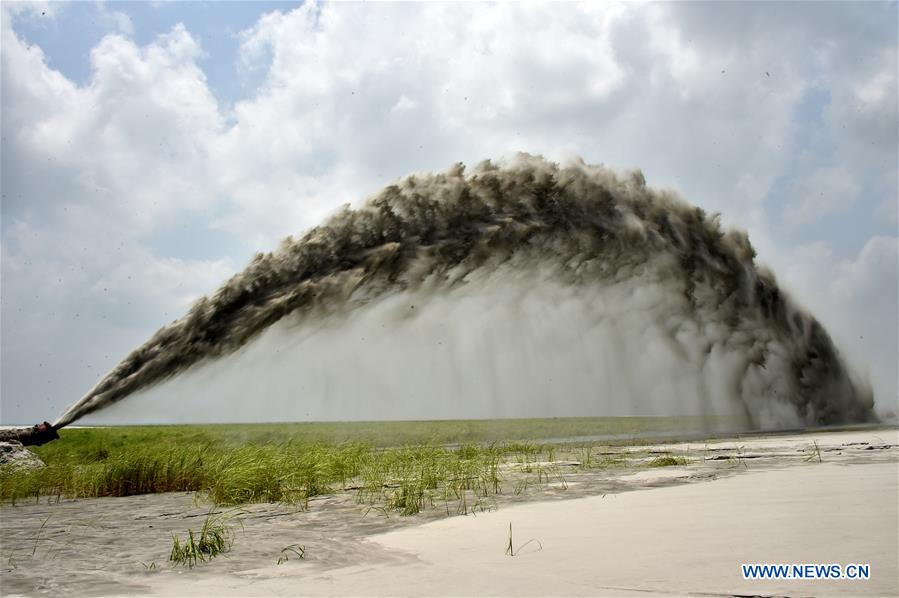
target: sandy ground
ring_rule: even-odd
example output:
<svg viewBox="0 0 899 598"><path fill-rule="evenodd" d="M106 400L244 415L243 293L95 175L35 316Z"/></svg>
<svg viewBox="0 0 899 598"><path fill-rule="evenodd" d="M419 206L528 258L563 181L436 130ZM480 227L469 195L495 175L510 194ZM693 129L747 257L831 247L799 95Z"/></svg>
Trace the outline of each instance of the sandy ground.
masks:
<svg viewBox="0 0 899 598"><path fill-rule="evenodd" d="M240 521L231 553L192 569L173 568L166 562L172 534L198 528L210 508L188 493L24 504L0 508L2 538L0 591L5 595L152 595L175 596L315 595L509 595L890 596L898 596L899 432L896 428L755 437L648 447L690 457L690 465L648 469L579 470L574 463L558 463L557 468L571 467L564 482L545 484L522 495L498 497L486 513L449 517L440 507L414 517L385 516L357 505L349 492L318 499L306 511L282 505L251 505L234 514ZM870 580L743 580L740 563L870 563ZM292 544L305 545L306 557L277 564L282 548ZM506 555L510 522L516 556Z"/></svg>

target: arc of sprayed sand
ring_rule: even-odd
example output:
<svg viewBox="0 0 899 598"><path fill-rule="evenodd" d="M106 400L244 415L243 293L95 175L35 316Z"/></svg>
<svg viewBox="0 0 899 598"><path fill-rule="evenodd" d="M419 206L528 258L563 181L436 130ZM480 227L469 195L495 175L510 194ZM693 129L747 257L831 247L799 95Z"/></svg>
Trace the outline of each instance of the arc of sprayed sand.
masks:
<svg viewBox="0 0 899 598"><path fill-rule="evenodd" d="M445 173L416 175L389 186L356 211L346 208L296 241L288 237L274 253L258 254L245 270L229 279L214 295L200 299L182 318L163 328L135 350L55 421L59 428L203 361L235 351L282 317L300 311L307 315L353 308L393 290L413 287L428 279L444 285L464 284L465 273L509 259L512 254L530 251L559 265L560 272L576 285L579 276L614 277L618 265L638 263L657 251L676 256L687 309L700 310L694 292L698 283L711 286L718 294L721 323L754 317L765 324L764 336L775 336L789 348L791 402L805 422L823 424L873 420L871 390L856 382L821 324L786 298L771 274L755 266L753 249L744 232L722 231L716 216L709 216L669 192L649 189L639 171L621 177L602 167L576 162L564 167L524 154L502 167L485 160L468 176L460 163ZM747 367L766 364L756 343L745 347ZM739 383L732 392L747 402Z"/></svg>

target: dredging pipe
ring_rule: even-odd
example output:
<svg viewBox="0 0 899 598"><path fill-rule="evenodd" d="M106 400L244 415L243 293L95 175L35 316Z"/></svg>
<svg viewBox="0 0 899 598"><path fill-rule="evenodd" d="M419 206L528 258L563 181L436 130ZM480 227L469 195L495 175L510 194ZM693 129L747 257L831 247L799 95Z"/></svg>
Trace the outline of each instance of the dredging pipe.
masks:
<svg viewBox="0 0 899 598"><path fill-rule="evenodd" d="M46 421L31 427L5 430L0 430L0 441L16 441L25 446L39 446L59 438L56 428L50 423Z"/></svg>

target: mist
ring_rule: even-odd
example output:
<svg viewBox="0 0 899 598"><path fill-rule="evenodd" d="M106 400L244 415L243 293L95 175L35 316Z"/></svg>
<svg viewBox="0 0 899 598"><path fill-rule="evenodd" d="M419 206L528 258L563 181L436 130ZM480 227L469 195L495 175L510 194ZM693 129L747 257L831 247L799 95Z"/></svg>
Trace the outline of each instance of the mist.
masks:
<svg viewBox="0 0 899 598"><path fill-rule="evenodd" d="M258 255L247 268L133 352L55 422L60 427L94 412L92 420L133 422L354 420L645 415L690 415L738 417L744 427L762 429L874 421L872 392L848 368L824 328L779 289L773 274L758 266L746 233L721 228L719 221L670 192L648 188L640 172L620 174L581 161L563 167L523 154L507 164L481 163L468 174L461 164L444 173L414 175L384 189L357 210L345 209L299 239L287 238L275 252Z"/></svg>

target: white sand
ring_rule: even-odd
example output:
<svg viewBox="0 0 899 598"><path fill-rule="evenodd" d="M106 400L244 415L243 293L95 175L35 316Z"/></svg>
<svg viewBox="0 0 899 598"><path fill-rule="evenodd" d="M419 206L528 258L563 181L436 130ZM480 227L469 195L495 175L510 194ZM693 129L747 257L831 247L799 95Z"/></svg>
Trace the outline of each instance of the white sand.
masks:
<svg viewBox="0 0 899 598"><path fill-rule="evenodd" d="M188 585L180 583L155 588L161 594L222 595L448 595L545 596L572 595L734 595L897 596L897 583L897 480L899 474L895 462L841 464L814 463L757 471L714 481L563 501L529 503L475 516L450 518L371 537L366 540L398 557L392 562L366 562L337 569L268 567L245 572L246 581L207 579ZM743 563L870 563L871 580L744 581L739 565ZM844 442L872 441L869 434L828 436L821 444L835 447ZM511 521L514 547L536 539L514 557L504 554ZM887 431L887 442L896 443L895 431Z"/></svg>
<svg viewBox="0 0 899 598"><path fill-rule="evenodd" d="M554 503L528 504L481 516L446 520L381 536L374 540L383 545L416 554L421 562L405 567L383 568L374 580L372 572L352 568L333 575L334 584L323 578L305 587L311 592L362 593L373 586L398 595L413 587L422 594L559 595L621 594L623 590L651 590L663 594L710 593L714 594L857 595L897 595L896 533L896 467L892 464L842 466L825 464L817 467L797 467L711 482ZM739 564L744 563L870 563L874 577L869 581L765 582L742 580ZM536 537L544 547L537 551L532 543L513 559L503 554L508 523L512 523L514 545Z"/></svg>

